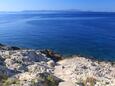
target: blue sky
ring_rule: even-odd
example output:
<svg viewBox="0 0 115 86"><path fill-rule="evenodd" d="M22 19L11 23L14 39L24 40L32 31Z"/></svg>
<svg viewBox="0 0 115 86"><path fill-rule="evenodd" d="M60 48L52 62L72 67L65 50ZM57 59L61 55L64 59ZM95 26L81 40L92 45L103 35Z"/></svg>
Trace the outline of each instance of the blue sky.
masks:
<svg viewBox="0 0 115 86"><path fill-rule="evenodd" d="M57 10L72 9L85 10L85 11L89 10L87 11L115 11L115 0L0 0L0 11L14 11L29 10Z"/></svg>

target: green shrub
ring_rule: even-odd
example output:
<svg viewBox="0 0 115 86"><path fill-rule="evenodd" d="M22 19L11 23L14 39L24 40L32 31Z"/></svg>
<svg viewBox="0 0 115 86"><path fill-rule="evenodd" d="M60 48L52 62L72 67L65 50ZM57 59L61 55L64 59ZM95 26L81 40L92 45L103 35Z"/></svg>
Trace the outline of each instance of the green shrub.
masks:
<svg viewBox="0 0 115 86"><path fill-rule="evenodd" d="M41 83L45 86L58 86L59 82L61 82L61 80L51 74L47 73L41 73L39 79L38 84L40 82Z"/></svg>
<svg viewBox="0 0 115 86"><path fill-rule="evenodd" d="M35 86L37 82L36 81L34 78L31 82L33 86L34 85Z"/></svg>
<svg viewBox="0 0 115 86"><path fill-rule="evenodd" d="M19 84L19 80L15 79L9 79L11 78L8 79L3 82L3 86L8 86L14 84Z"/></svg>
<svg viewBox="0 0 115 86"><path fill-rule="evenodd" d="M53 77L54 76L48 75L47 79L46 77L46 81L48 85L49 86L57 86L57 84Z"/></svg>

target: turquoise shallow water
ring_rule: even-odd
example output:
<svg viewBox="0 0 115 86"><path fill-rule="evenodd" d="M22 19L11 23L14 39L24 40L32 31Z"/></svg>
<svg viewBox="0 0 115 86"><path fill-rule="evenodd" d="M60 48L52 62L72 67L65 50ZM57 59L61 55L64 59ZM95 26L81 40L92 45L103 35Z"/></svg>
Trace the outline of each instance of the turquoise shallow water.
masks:
<svg viewBox="0 0 115 86"><path fill-rule="evenodd" d="M31 13L23 13L17 14L19 13L11 14L0 14L0 43L8 44L9 45L13 45L21 47L30 48L42 49L47 48L52 49L64 55L72 55L74 54L86 56L92 56L98 58L110 60L115 60L115 13L99 13L79 12L81 13L75 12L61 12L59 13L35 13L37 14Z"/></svg>

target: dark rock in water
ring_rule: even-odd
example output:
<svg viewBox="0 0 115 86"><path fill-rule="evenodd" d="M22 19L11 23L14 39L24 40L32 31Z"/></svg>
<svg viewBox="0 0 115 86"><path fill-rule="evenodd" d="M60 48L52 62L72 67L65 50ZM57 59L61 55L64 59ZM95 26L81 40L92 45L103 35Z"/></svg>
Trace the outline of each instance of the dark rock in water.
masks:
<svg viewBox="0 0 115 86"><path fill-rule="evenodd" d="M13 46L9 48L12 50L20 50L20 48Z"/></svg>
<svg viewBox="0 0 115 86"><path fill-rule="evenodd" d="M0 43L0 50L20 50L20 48L13 46L7 46Z"/></svg>
<svg viewBox="0 0 115 86"><path fill-rule="evenodd" d="M2 50L5 45L4 45L0 43L0 50Z"/></svg>
<svg viewBox="0 0 115 86"><path fill-rule="evenodd" d="M4 46L4 45L0 43L0 46Z"/></svg>
<svg viewBox="0 0 115 86"><path fill-rule="evenodd" d="M43 53L47 55L47 57L48 57L55 61L55 62L59 61L63 59L61 55L54 52L50 50L46 49L47 50L42 50L41 53Z"/></svg>
<svg viewBox="0 0 115 86"><path fill-rule="evenodd" d="M4 65L4 60L0 55L0 65Z"/></svg>

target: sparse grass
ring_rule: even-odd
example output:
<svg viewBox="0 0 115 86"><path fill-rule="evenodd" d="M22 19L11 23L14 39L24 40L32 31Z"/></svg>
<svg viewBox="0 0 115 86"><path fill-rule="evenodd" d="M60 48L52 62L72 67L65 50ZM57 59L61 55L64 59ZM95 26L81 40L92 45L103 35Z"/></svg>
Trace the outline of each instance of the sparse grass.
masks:
<svg viewBox="0 0 115 86"><path fill-rule="evenodd" d="M19 84L19 80L15 79L13 79L13 80L9 78L10 79L4 80L3 85L4 86L9 86L13 84Z"/></svg>
<svg viewBox="0 0 115 86"><path fill-rule="evenodd" d="M0 84L4 83L8 78L8 76L4 75L0 75Z"/></svg>
<svg viewBox="0 0 115 86"><path fill-rule="evenodd" d="M55 81L53 76L49 75L48 75L45 80L45 83L49 86L57 86L57 82Z"/></svg>
<svg viewBox="0 0 115 86"><path fill-rule="evenodd" d="M95 86L96 82L96 79L92 77L88 77L84 80L82 79L79 81L75 83L79 84L81 86Z"/></svg>
<svg viewBox="0 0 115 86"><path fill-rule="evenodd" d="M6 75L0 75L0 79L5 80L9 77Z"/></svg>
<svg viewBox="0 0 115 86"><path fill-rule="evenodd" d="M95 86L96 80L95 78L91 77L87 77L86 80L83 81L83 85L86 86L87 86L88 83L89 85L90 86Z"/></svg>
<svg viewBox="0 0 115 86"><path fill-rule="evenodd" d="M31 84L35 86L36 84L36 80L34 79L30 82L33 83Z"/></svg>
<svg viewBox="0 0 115 86"><path fill-rule="evenodd" d="M40 78L40 83L41 81L44 85L45 86L58 86L59 80L58 80L51 74L45 73L41 73L40 76L39 80Z"/></svg>
<svg viewBox="0 0 115 86"><path fill-rule="evenodd" d="M31 82L33 86L38 86L38 84L42 84L44 86L58 86L58 85L60 81L59 79L55 79L57 78L55 77L51 74L45 73L41 73L37 80L35 79L34 78Z"/></svg>

